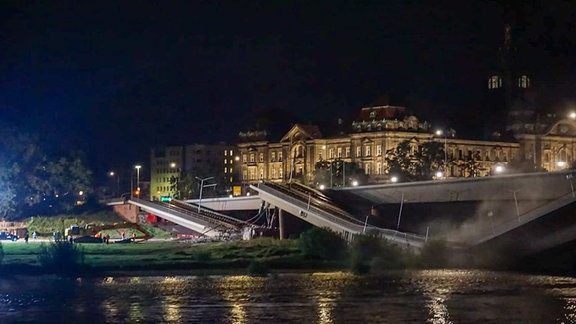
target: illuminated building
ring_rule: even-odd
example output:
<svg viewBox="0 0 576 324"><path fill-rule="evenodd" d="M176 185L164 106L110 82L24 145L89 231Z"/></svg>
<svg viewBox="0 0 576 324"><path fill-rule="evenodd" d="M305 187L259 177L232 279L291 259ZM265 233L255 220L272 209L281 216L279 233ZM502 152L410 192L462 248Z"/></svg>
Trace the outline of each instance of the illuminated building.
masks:
<svg viewBox="0 0 576 324"><path fill-rule="evenodd" d="M158 147L151 149L151 155L150 196L151 200L160 200L164 198L188 197L190 195L181 191L196 192L197 185L195 177L213 177L213 182L218 184L216 188L218 192L229 192L233 183L238 181L235 169L235 153L236 147L232 145L220 144L209 145L201 144L190 144L192 145Z"/></svg>

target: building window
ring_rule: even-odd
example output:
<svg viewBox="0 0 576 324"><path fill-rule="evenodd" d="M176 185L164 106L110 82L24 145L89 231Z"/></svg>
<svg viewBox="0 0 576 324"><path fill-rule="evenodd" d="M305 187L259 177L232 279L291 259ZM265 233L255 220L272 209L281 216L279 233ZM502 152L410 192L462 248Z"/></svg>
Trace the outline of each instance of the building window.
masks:
<svg viewBox="0 0 576 324"><path fill-rule="evenodd" d="M263 169L260 169L259 175L259 179L262 180L264 179L264 174Z"/></svg>
<svg viewBox="0 0 576 324"><path fill-rule="evenodd" d="M350 147L346 147L345 150L345 157L349 158L350 156Z"/></svg>
<svg viewBox="0 0 576 324"><path fill-rule="evenodd" d="M371 157L371 147L370 145L366 145L365 148L365 156L369 157L370 155Z"/></svg>
<svg viewBox="0 0 576 324"><path fill-rule="evenodd" d="M259 153L259 162L264 162L264 154L263 153Z"/></svg>
<svg viewBox="0 0 576 324"><path fill-rule="evenodd" d="M283 155L281 151L279 152L278 153L278 158L279 162L282 162L283 160Z"/></svg>
<svg viewBox="0 0 576 324"><path fill-rule="evenodd" d="M276 169L272 168L271 173L271 178L274 179L276 178Z"/></svg>
<svg viewBox="0 0 576 324"><path fill-rule="evenodd" d="M494 75L490 77L488 81L488 88L491 89L497 89L502 87L502 80L498 75Z"/></svg>
<svg viewBox="0 0 576 324"><path fill-rule="evenodd" d="M365 173L366 175L370 175L371 173L371 164L369 163L365 163Z"/></svg>
<svg viewBox="0 0 576 324"><path fill-rule="evenodd" d="M322 152L320 152L318 156L318 158L320 161L323 160Z"/></svg>
<svg viewBox="0 0 576 324"><path fill-rule="evenodd" d="M248 179L247 175L247 171L245 170L244 169L242 176L244 180Z"/></svg>
<svg viewBox="0 0 576 324"><path fill-rule="evenodd" d="M379 161L376 166L376 174L378 175L382 174L382 165Z"/></svg>
<svg viewBox="0 0 576 324"><path fill-rule="evenodd" d="M228 154L227 150L224 150L224 156L227 156L227 152Z"/></svg>
<svg viewBox="0 0 576 324"><path fill-rule="evenodd" d="M362 149L359 145L356 150L356 157L361 157L362 155Z"/></svg>
<svg viewBox="0 0 576 324"><path fill-rule="evenodd" d="M279 179L282 179L283 177L283 169L279 169Z"/></svg>
<svg viewBox="0 0 576 324"><path fill-rule="evenodd" d="M337 149L337 157L340 158L342 157L342 149L343 148L339 147Z"/></svg>
<svg viewBox="0 0 576 324"><path fill-rule="evenodd" d="M334 159L334 150L335 149L331 148L329 150L329 157L330 159Z"/></svg>
<svg viewBox="0 0 576 324"><path fill-rule="evenodd" d="M271 152L271 162L275 162L276 158L276 156L275 152Z"/></svg>
<svg viewBox="0 0 576 324"><path fill-rule="evenodd" d="M233 150L229 150L229 156L233 156Z"/></svg>
<svg viewBox="0 0 576 324"><path fill-rule="evenodd" d="M530 80L528 76L524 75L523 75L519 77L518 82L518 87L521 88L529 88L530 86Z"/></svg>
<svg viewBox="0 0 576 324"><path fill-rule="evenodd" d="M377 145L376 148L376 155L378 156L382 156L382 145Z"/></svg>
<svg viewBox="0 0 576 324"><path fill-rule="evenodd" d="M255 162L255 157L254 153L250 153L250 162L253 162L251 163Z"/></svg>
<svg viewBox="0 0 576 324"><path fill-rule="evenodd" d="M243 163L246 163L247 161L247 156L248 155L244 154L243 153L242 158Z"/></svg>

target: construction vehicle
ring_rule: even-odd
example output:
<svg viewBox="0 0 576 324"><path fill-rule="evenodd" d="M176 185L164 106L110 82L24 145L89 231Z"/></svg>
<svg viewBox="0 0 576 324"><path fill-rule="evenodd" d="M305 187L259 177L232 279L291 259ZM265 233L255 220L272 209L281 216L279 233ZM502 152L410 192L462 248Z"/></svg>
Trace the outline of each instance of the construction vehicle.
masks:
<svg viewBox="0 0 576 324"><path fill-rule="evenodd" d="M113 242L118 243L141 242L152 238L154 236L140 225L135 223L116 223L112 224L87 224L83 226L73 225L69 228L65 230L65 236L68 238L72 238L73 242L78 243L102 243L104 238L102 232L106 230L117 230L117 231L129 229L135 230L130 238L124 238ZM139 235L135 233L139 231Z"/></svg>

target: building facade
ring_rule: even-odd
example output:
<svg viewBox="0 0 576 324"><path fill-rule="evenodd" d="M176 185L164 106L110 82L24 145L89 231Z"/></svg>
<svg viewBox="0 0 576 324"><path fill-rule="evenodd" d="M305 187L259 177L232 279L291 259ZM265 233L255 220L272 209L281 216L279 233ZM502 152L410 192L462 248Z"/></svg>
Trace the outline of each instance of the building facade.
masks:
<svg viewBox="0 0 576 324"><path fill-rule="evenodd" d="M234 159L236 147L232 145L222 144L209 145L201 144L194 144L183 146L175 146L159 147L151 149L151 157L150 196L151 200L160 200L164 198L187 198L191 194L196 192L200 181L196 178L205 179L216 185L216 190L221 193L231 191L233 183L238 182L237 172ZM192 191L189 187L195 188Z"/></svg>
<svg viewBox="0 0 576 324"><path fill-rule="evenodd" d="M474 158L479 165L479 175L484 176L490 174L496 165L503 165L520 156L520 144L516 142L474 140L459 139L448 130L439 135L428 122L419 120L416 116L405 114L405 107L387 106L362 107L359 118L352 123L353 132L333 137L324 137L318 126L297 124L278 142L270 142L261 138L255 139L241 133L241 142L238 146L242 184L249 184L261 181L284 182L294 179L299 179L307 184L312 183L316 163L323 161L333 162L341 160L350 163L355 163L368 177L370 183L384 183L390 180L392 175L387 173L386 152L395 148L403 141L408 141L414 151L423 143L433 141L439 142L446 151L445 164L449 166L442 177L470 177L464 163Z"/></svg>

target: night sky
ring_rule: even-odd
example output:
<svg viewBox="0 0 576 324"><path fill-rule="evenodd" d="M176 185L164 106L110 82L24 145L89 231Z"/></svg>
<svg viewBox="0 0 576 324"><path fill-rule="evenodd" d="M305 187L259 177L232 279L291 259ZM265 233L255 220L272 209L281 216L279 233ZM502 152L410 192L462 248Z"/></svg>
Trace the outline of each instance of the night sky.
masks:
<svg viewBox="0 0 576 324"><path fill-rule="evenodd" d="M513 37L539 91L543 109L561 111L569 108L575 95L576 4L572 1L530 1L530 6L511 1L166 1L0 1L0 118L58 142L65 149L81 149L86 153L97 178L110 169L128 168L137 162L147 164L151 146L199 143L236 142L238 132L261 125L271 117L279 117L278 129L285 132L292 122L329 123L339 117L350 119L357 115L360 108L387 96L391 105L406 105L411 112L438 125L454 127L463 136L479 127L478 118L482 113L481 99L489 73L496 63L498 50L503 42L504 22L513 22Z"/></svg>

